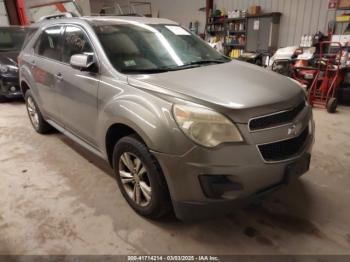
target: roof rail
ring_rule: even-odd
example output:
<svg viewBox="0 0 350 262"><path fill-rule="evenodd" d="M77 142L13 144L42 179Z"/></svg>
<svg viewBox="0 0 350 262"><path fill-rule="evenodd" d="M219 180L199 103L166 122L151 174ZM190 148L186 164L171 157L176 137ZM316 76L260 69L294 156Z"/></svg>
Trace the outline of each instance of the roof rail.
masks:
<svg viewBox="0 0 350 262"><path fill-rule="evenodd" d="M68 12L63 12L65 13L60 13L44 16L40 18L39 22L40 22L48 20L58 19L65 18L71 18L75 16L72 13Z"/></svg>
<svg viewBox="0 0 350 262"><path fill-rule="evenodd" d="M126 14L106 14L108 15L97 13L91 13L90 17L91 16L95 16L93 17L100 16L110 16L115 17L113 16L118 17L128 17L126 16L135 17L147 17L141 14L136 13Z"/></svg>

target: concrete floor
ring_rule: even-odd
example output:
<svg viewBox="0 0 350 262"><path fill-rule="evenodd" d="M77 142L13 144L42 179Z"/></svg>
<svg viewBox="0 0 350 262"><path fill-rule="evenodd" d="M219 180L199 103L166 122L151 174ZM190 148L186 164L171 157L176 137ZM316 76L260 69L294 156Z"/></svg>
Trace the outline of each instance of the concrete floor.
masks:
<svg viewBox="0 0 350 262"><path fill-rule="evenodd" d="M251 206L220 219L186 224L172 219L162 223L149 221L136 215L123 199L112 176L108 165L69 140L61 134L42 136L35 133L29 122L23 102L0 103L0 254L209 254L350 254L350 108L341 107L337 114L331 115L322 110L314 110L317 127L317 140L314 150L311 171L298 182L268 197L262 204Z"/></svg>

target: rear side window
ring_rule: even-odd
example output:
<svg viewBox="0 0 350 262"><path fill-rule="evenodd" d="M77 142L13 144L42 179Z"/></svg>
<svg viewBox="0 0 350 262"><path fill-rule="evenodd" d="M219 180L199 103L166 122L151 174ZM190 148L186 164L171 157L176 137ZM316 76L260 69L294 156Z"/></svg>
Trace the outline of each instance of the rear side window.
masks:
<svg viewBox="0 0 350 262"><path fill-rule="evenodd" d="M93 49L86 34L81 28L73 26L67 26L65 32L64 39L63 58L63 62L68 63L70 63L70 60L72 56L77 54L92 53Z"/></svg>
<svg viewBox="0 0 350 262"><path fill-rule="evenodd" d="M40 39L36 46L36 53L42 56L52 59L56 60L61 61L62 47L62 39L61 35L62 31L62 27L60 26L56 26L47 29L43 31L42 36L41 34Z"/></svg>

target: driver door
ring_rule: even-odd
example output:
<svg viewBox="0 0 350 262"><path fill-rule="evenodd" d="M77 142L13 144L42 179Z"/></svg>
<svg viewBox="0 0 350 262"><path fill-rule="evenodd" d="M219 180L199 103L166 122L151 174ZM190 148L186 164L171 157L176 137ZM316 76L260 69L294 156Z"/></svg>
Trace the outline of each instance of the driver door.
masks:
<svg viewBox="0 0 350 262"><path fill-rule="evenodd" d="M94 49L86 32L82 27L74 25L66 25L64 33L62 63L58 68L58 72L60 79L57 88L57 101L64 124L66 129L92 146L96 146L96 128L98 109L98 90L100 79L100 75L97 70L82 71L74 68L70 65L70 59L74 54L94 53Z"/></svg>

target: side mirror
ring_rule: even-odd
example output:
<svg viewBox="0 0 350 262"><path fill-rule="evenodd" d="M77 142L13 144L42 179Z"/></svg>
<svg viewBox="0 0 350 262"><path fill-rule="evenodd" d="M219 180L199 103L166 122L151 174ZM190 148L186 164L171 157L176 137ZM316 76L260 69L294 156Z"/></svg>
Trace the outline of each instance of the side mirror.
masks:
<svg viewBox="0 0 350 262"><path fill-rule="evenodd" d="M95 62L94 55L92 54L75 54L77 55L73 55L70 60L70 65L74 68L76 68L83 71L84 70L86 70L92 66Z"/></svg>

